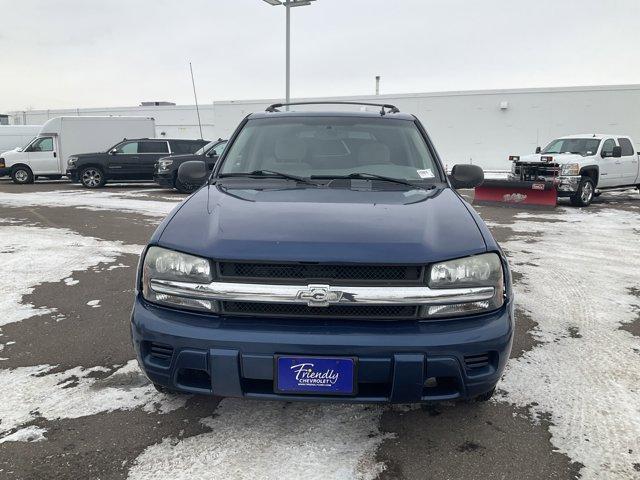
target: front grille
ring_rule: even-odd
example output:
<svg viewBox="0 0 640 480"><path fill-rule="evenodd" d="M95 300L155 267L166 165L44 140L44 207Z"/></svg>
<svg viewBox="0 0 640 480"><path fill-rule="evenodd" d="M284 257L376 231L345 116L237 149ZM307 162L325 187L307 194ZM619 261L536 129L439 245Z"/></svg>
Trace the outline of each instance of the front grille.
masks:
<svg viewBox="0 0 640 480"><path fill-rule="evenodd" d="M376 265L295 264L253 263L220 262L219 267L220 278L228 280L232 279L244 281L271 281L275 282L292 281L302 281L306 283L314 281L325 281L331 284L338 282L356 282L369 284L374 283L390 284L401 283L407 284L421 282L424 268L420 266Z"/></svg>
<svg viewBox="0 0 640 480"><path fill-rule="evenodd" d="M223 312L229 314L259 316L286 317L308 317L341 318L372 319L378 320L383 319L409 319L416 318L418 307L411 305L334 305L326 307L310 307L305 305L249 302L239 302L227 301L222 303Z"/></svg>
<svg viewBox="0 0 640 480"><path fill-rule="evenodd" d="M517 163L515 169L514 174L520 177L521 180L530 181L535 181L542 177L557 177L560 173L560 166L556 163Z"/></svg>

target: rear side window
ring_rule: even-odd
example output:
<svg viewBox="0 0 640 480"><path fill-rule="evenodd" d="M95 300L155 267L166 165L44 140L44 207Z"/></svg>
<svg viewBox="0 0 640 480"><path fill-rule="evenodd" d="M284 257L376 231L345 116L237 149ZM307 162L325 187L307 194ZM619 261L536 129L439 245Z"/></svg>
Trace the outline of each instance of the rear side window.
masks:
<svg viewBox="0 0 640 480"><path fill-rule="evenodd" d="M139 142L139 153L169 153L167 142L163 141L157 142L141 141L143 142Z"/></svg>
<svg viewBox="0 0 640 480"><path fill-rule="evenodd" d="M630 140L626 138L618 138L619 145L621 146L622 153L622 156L630 156L634 155L633 145L632 144Z"/></svg>
<svg viewBox="0 0 640 480"><path fill-rule="evenodd" d="M171 147L172 153L179 154L193 154L203 146L207 143L203 141L183 141L178 140L174 141L171 141Z"/></svg>

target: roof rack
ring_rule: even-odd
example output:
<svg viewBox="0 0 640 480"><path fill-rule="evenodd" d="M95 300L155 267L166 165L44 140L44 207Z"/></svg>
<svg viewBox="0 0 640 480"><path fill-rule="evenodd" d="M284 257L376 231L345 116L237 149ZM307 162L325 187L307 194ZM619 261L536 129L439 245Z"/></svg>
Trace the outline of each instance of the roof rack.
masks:
<svg viewBox="0 0 640 480"><path fill-rule="evenodd" d="M265 112L280 112L279 108L286 106L309 105L349 105L372 106L381 107L380 114L382 116L386 115L385 109L389 109L389 113L400 113L400 110L396 106L389 104L359 102L343 101L315 101L311 102L278 103L273 104L266 108Z"/></svg>

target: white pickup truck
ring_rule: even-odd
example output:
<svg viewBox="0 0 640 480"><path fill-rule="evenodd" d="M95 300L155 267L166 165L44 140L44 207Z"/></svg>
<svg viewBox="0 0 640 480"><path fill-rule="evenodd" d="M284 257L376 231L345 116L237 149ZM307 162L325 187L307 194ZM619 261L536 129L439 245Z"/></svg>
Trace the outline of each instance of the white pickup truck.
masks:
<svg viewBox="0 0 640 480"><path fill-rule="evenodd" d="M608 134L586 134L584 135L573 135L555 139L543 149L538 148L535 154L523 156L510 156L509 160L513 161L509 181L538 181L542 180L554 182L559 197L569 197L574 206L588 206L594 197L607 190L619 190L633 188L640 188L640 166L638 154L629 136Z"/></svg>

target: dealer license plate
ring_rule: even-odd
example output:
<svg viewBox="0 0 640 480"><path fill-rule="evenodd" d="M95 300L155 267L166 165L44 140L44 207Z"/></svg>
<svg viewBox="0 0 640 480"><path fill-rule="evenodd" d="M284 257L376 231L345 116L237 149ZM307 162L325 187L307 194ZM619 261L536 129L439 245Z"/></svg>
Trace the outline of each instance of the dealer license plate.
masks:
<svg viewBox="0 0 640 480"><path fill-rule="evenodd" d="M276 355L275 364L275 373L274 388L277 393L328 395L355 395L356 375L356 362L355 358L335 357L311 357Z"/></svg>

